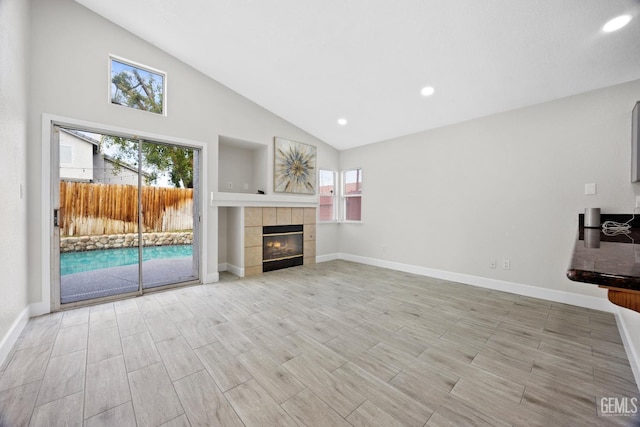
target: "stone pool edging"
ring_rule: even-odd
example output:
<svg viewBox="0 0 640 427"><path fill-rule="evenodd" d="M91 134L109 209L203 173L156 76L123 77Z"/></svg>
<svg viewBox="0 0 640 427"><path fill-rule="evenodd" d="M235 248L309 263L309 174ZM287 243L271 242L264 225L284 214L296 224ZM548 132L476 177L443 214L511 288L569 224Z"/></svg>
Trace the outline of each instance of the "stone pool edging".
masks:
<svg viewBox="0 0 640 427"><path fill-rule="evenodd" d="M133 247L137 247L139 238L137 233L130 233L126 234L116 234L89 236L60 237L60 253L122 248ZM143 246L188 245L193 243L193 232L188 232L159 232L143 233Z"/></svg>

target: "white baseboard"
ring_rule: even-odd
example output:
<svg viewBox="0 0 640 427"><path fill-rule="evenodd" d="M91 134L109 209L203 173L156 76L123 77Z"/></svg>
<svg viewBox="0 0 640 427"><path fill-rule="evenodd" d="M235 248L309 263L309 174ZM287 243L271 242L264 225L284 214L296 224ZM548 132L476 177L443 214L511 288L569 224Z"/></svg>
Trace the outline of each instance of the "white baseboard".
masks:
<svg viewBox="0 0 640 427"><path fill-rule="evenodd" d="M51 313L51 308L48 303L40 302L36 303L33 303L29 305L29 317L33 317Z"/></svg>
<svg viewBox="0 0 640 427"><path fill-rule="evenodd" d="M207 274L205 278L203 283L207 284L211 283L215 283L219 281L219 274L220 273L217 272L213 273Z"/></svg>
<svg viewBox="0 0 640 427"><path fill-rule="evenodd" d="M0 342L0 366L4 363L17 339L24 329L27 324L30 317L30 306L26 306L14 321L7 333Z"/></svg>
<svg viewBox="0 0 640 427"><path fill-rule="evenodd" d="M228 271L239 277L244 277L245 273L245 269L229 263L226 264L226 270L224 271Z"/></svg>
<svg viewBox="0 0 640 427"><path fill-rule="evenodd" d="M562 303L614 313L616 307L606 299L563 291L522 284L477 276L429 268L383 260L341 253L339 259L415 274L496 290Z"/></svg>
<svg viewBox="0 0 640 427"><path fill-rule="evenodd" d="M616 306L615 316L618 327L631 368L637 385L640 391L640 342L634 342L622 312L625 308Z"/></svg>
<svg viewBox="0 0 640 427"><path fill-rule="evenodd" d="M336 253L332 254L317 256L316 259L316 263L319 263L331 261L341 259L340 256L342 254Z"/></svg>

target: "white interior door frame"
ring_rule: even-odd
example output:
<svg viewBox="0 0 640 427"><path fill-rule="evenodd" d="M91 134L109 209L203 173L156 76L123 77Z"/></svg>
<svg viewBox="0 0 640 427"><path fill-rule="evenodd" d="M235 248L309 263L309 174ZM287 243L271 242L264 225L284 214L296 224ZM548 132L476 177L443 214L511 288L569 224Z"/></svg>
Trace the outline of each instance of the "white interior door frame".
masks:
<svg viewBox="0 0 640 427"><path fill-rule="evenodd" d="M118 136L140 139L188 147L200 150L199 160L200 186L199 191L201 195L207 194L207 144L203 142L157 134L99 123L81 120L45 113L42 117L41 139L42 143L41 220L41 238L42 298L40 303L33 304L31 315L39 315L49 313L55 307L60 306L52 301L52 265L53 255L52 251L53 225L53 211L52 172L54 167L58 167L57 162L58 157L56 153L52 153L52 130L54 126L75 128ZM203 284L207 276L207 245L206 241L207 231L207 214L206 197L200 196L197 204L200 218L199 240L200 244L199 276Z"/></svg>

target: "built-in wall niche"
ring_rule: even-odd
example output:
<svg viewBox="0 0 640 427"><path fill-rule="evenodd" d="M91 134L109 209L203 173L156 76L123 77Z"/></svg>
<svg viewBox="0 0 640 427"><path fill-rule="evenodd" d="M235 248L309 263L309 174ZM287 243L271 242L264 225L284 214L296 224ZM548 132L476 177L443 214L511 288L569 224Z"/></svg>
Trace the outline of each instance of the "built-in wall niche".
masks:
<svg viewBox="0 0 640 427"><path fill-rule="evenodd" d="M225 136L219 136L218 179L219 184L218 189L219 192L242 193L257 194L259 190L266 193L267 185L268 146L267 145Z"/></svg>

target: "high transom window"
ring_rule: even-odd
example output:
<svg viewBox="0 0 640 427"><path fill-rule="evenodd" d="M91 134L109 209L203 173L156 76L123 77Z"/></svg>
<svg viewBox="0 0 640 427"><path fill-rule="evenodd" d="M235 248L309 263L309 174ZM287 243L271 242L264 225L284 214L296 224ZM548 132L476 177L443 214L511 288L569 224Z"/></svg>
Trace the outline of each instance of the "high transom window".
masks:
<svg viewBox="0 0 640 427"><path fill-rule="evenodd" d="M146 111L162 115L166 115L166 73L129 61L114 56L110 56L110 103L139 110Z"/></svg>

